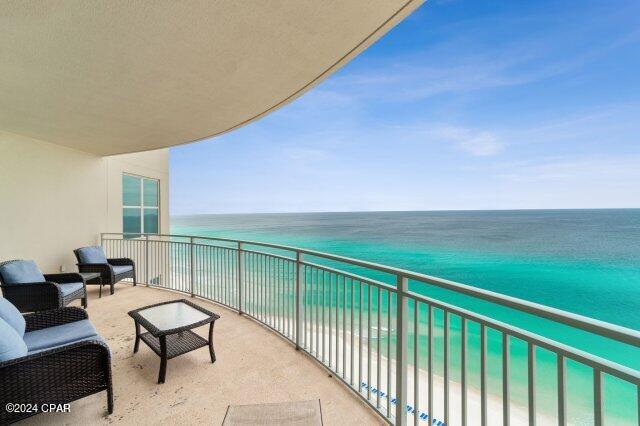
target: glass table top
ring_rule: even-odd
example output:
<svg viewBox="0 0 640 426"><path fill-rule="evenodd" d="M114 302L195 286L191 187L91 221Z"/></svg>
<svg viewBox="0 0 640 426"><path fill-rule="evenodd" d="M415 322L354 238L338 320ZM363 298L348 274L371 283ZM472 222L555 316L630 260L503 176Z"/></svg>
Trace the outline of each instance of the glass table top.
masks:
<svg viewBox="0 0 640 426"><path fill-rule="evenodd" d="M155 326L158 330L163 331L184 327L210 318L210 316L182 302L175 302L145 309L138 311L138 314Z"/></svg>

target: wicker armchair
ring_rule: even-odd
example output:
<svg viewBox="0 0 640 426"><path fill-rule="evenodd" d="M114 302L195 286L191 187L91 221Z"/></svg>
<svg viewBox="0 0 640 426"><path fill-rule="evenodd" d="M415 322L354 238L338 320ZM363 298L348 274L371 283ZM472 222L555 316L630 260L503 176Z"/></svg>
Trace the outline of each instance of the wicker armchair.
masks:
<svg viewBox="0 0 640 426"><path fill-rule="evenodd" d="M64 404L106 390L107 394L107 408L110 415L113 411L113 396L111 366L111 358L109 347L99 335L95 334L83 337L79 335L77 340L60 345L30 350L24 355L0 362L0 424L12 423L38 413L27 413L7 412L6 407L7 403L22 404ZM23 315L26 323L24 336L25 341L32 331L42 334L42 330L89 319L85 310L75 307L68 307L59 309Z"/></svg>
<svg viewBox="0 0 640 426"><path fill-rule="evenodd" d="M11 260L0 263L0 284L4 297L10 301L22 312L32 312L60 308L65 306L75 299L80 299L83 307L87 308L87 300L86 285L82 276L77 273L43 274L33 261L21 260Z"/></svg>
<svg viewBox="0 0 640 426"><path fill-rule="evenodd" d="M134 287L137 284L136 279L136 270L134 261L128 258L113 258L107 259L101 246L95 246L91 247L85 247L73 250L78 262L77 265L80 272L96 272L101 274L101 281L99 285L110 285L110 294L114 295L115 284L120 281L127 278L132 278Z"/></svg>

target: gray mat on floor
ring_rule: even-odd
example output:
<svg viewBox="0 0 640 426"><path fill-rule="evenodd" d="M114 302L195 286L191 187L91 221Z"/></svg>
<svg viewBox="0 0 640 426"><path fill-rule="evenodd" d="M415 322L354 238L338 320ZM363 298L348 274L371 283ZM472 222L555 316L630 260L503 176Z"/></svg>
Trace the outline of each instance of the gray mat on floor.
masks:
<svg viewBox="0 0 640 426"><path fill-rule="evenodd" d="M229 405L223 422L223 426L248 425L282 425L311 426L322 426L322 420L321 407L319 399L309 401L299 401L276 403L244 405Z"/></svg>

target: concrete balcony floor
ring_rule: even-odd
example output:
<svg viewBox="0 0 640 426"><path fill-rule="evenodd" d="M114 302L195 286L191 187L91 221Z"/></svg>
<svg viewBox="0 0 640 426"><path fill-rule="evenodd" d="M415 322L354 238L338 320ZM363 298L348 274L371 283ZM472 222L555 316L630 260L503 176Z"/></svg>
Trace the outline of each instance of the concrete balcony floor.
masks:
<svg viewBox="0 0 640 426"><path fill-rule="evenodd" d="M321 399L324 425L382 424L381 419L355 395L308 356L274 333L254 321L217 305L197 299L189 299L222 316L215 324L214 339L217 361L211 365L207 348L202 348L168 361L166 384L157 384L159 357L141 341L139 353L133 354L135 330L133 320L126 314L130 310L158 302L189 297L184 295L139 285L118 284L114 295L108 295L108 287L103 287L103 296L99 300L97 286L89 286L89 317L111 348L115 406L114 413L107 417L105 392L82 399L71 403L71 412L62 414L41 414L26 420L24 424L202 424L221 424L228 405ZM208 325L195 331L207 338Z"/></svg>

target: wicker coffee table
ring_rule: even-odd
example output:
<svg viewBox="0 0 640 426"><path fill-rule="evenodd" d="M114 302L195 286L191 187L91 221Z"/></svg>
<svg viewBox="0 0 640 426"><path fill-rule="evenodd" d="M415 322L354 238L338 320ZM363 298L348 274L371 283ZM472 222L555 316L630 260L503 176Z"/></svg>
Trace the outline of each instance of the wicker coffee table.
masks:
<svg viewBox="0 0 640 426"><path fill-rule="evenodd" d="M165 382L167 360L208 345L212 364L216 361L212 338L214 325L219 316L187 300L183 299L164 302L144 307L128 312L134 320L136 329L136 337L134 347L134 353L138 352L140 340L144 341L161 359L158 381L159 384ZM202 326L209 324L208 340L193 332L192 329ZM148 332L140 333L140 326L144 327Z"/></svg>

